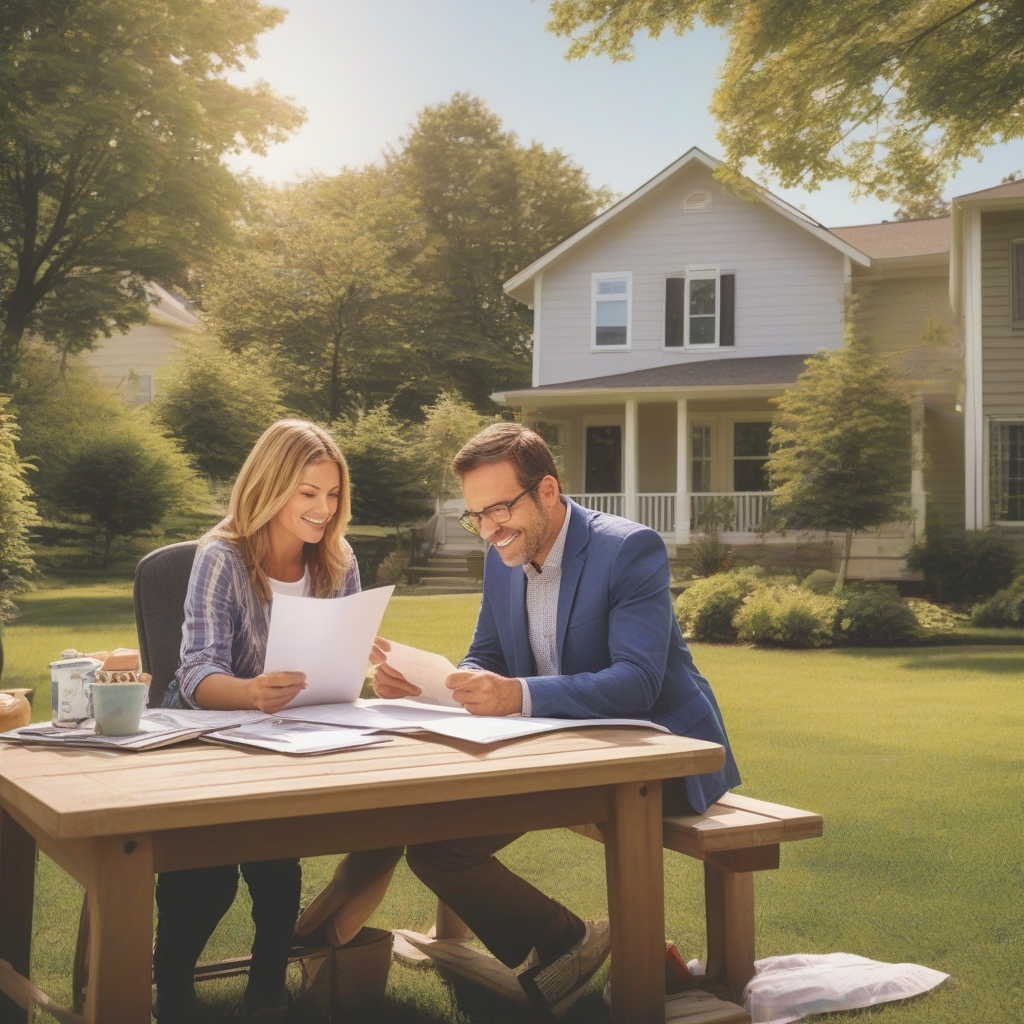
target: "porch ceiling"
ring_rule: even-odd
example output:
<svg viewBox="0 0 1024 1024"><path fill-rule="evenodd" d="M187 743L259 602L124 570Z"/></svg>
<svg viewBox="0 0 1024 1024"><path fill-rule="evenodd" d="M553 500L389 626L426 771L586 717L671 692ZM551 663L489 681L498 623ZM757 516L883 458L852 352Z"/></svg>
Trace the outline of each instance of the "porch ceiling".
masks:
<svg viewBox="0 0 1024 1024"><path fill-rule="evenodd" d="M694 397L751 397L775 395L794 382L803 371L810 354L706 359L675 363L659 367L493 394L495 402L543 404L549 399L570 400L587 400L596 397L612 398L626 396L639 397L685 393Z"/></svg>

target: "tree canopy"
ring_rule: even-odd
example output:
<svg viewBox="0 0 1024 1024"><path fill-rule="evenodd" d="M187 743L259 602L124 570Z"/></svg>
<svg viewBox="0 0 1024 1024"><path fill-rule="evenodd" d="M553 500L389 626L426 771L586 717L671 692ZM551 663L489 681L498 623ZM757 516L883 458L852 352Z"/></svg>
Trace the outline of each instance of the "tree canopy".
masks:
<svg viewBox="0 0 1024 1024"><path fill-rule="evenodd" d="M241 200L238 182L221 161L226 153L248 149L260 154L301 122L301 112L260 83L246 89L228 78L255 51L257 37L283 19L284 11L246 0L8 0L0 23L0 306L0 377L9 380L27 331L70 353L91 347L97 338L146 319L148 280L173 281L199 253L225 236Z"/></svg>
<svg viewBox="0 0 1024 1024"><path fill-rule="evenodd" d="M603 53L618 61L633 58L632 40L643 31L656 38L668 29L682 36L699 22L726 29L731 45L712 104L729 170L740 171L747 159L754 159L785 186L814 189L826 181L848 177L858 193L898 201L901 216L927 216L942 212L941 188L966 158L978 157L986 146L1024 137L1020 106L1024 93L1024 8L1015 0L770 0L551 0L549 30L572 39L567 56Z"/></svg>
<svg viewBox="0 0 1024 1024"><path fill-rule="evenodd" d="M844 347L836 351L820 351L807 361L807 369L777 401L778 413L772 423L768 471L777 494L771 511L780 526L845 532L845 544L837 588L843 585L854 531L910 518L911 408L906 396L850 313Z"/></svg>

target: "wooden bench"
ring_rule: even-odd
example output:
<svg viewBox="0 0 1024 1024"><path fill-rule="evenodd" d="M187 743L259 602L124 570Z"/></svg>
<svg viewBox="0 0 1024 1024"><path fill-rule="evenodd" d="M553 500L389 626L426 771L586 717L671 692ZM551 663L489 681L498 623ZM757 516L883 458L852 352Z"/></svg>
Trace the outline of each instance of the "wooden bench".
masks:
<svg viewBox="0 0 1024 1024"><path fill-rule="evenodd" d="M745 985L754 974L754 903L753 872L779 868L781 843L819 837L823 834L823 821L819 814L735 794L727 794L703 814L663 819L663 847L704 861L707 956L705 975L725 986L738 1003ZM435 932L437 938L460 939L471 935L466 925L448 908L439 901ZM571 830L603 843L601 824L575 826Z"/></svg>

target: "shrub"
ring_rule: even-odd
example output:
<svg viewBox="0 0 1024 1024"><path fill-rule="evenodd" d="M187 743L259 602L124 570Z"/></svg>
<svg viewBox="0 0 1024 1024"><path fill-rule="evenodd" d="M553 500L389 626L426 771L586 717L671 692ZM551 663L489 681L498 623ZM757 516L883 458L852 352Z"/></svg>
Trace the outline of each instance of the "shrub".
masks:
<svg viewBox="0 0 1024 1024"><path fill-rule="evenodd" d="M399 559L396 553L392 551L378 566L376 572L376 579L378 584L383 585L399 584L405 581L406 575L406 564Z"/></svg>
<svg viewBox="0 0 1024 1024"><path fill-rule="evenodd" d="M696 581L676 599L675 610L685 635L699 641L726 642L734 641L738 635L732 621L743 601L760 583L763 578L763 570L758 567L753 567L714 575Z"/></svg>
<svg viewBox="0 0 1024 1024"><path fill-rule="evenodd" d="M961 615L957 615L944 608L926 600L918 598L909 598L906 603L913 613L921 628L933 633L952 633L958 625L958 620L962 621L966 618Z"/></svg>
<svg viewBox="0 0 1024 1024"><path fill-rule="evenodd" d="M999 591L988 600L973 607L970 614L972 625L983 627L1007 627L1024 625L1024 575L1017 577L1009 586Z"/></svg>
<svg viewBox="0 0 1024 1024"><path fill-rule="evenodd" d="M833 596L817 594L793 585L772 585L760 588L746 598L733 620L739 639L757 644L791 647L817 647L832 644L835 619L841 602Z"/></svg>
<svg viewBox="0 0 1024 1024"><path fill-rule="evenodd" d="M821 595L831 594L834 590L838 578L837 574L825 569L815 569L802 582L802 588L814 594Z"/></svg>
<svg viewBox="0 0 1024 1024"><path fill-rule="evenodd" d="M837 632L837 641L853 645L882 646L898 646L913 642L919 635L918 622L909 606L901 599L895 586L881 584L849 586L844 591Z"/></svg>
<svg viewBox="0 0 1024 1024"><path fill-rule="evenodd" d="M994 530L975 531L953 530L936 523L930 523L924 543L915 545L907 555L907 568L924 572L925 585L934 598L944 603L969 604L990 596L1009 585L1014 576L1016 553L1012 546Z"/></svg>
<svg viewBox="0 0 1024 1024"><path fill-rule="evenodd" d="M728 566L730 550L720 539L715 532L696 535L691 541L690 548L690 557L694 572L700 577L709 577L722 571Z"/></svg>

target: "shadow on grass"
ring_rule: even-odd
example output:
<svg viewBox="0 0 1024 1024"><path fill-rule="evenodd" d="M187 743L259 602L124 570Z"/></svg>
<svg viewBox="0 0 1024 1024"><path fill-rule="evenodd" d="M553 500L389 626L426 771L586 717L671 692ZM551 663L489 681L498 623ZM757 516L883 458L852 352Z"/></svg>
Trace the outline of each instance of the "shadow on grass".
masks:
<svg viewBox="0 0 1024 1024"><path fill-rule="evenodd" d="M48 597L37 594L30 600L20 601L20 613L16 621L19 626L48 626L59 625L68 629L94 627L134 626L134 608L131 594L121 595L91 595Z"/></svg>
<svg viewBox="0 0 1024 1024"><path fill-rule="evenodd" d="M888 648L834 648L833 653L841 656L859 660L890 660L895 657L902 658L899 667L909 671L934 671L938 669L946 671L980 672L997 675L1024 675L1024 651L1011 653L1004 648L993 648L969 651L962 648L926 649Z"/></svg>

